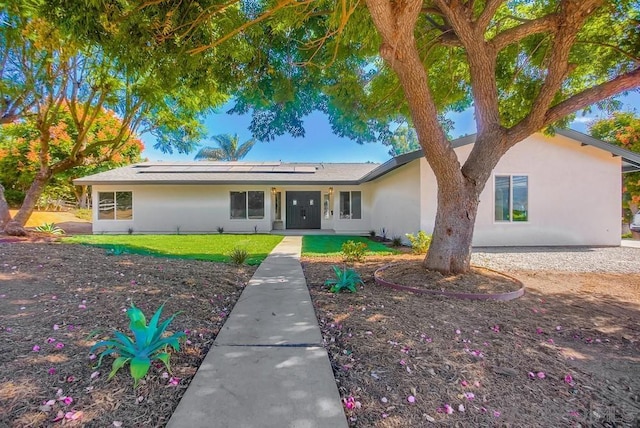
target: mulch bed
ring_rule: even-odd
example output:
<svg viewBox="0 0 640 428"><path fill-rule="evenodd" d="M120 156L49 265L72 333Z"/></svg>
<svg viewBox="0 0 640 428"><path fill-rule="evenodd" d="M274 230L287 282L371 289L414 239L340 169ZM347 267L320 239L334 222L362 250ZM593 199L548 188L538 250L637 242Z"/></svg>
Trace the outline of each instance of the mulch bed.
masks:
<svg viewBox="0 0 640 428"><path fill-rule="evenodd" d="M527 285L527 295L509 302L471 301L413 294L375 285L372 272L391 262L419 262L421 256L404 255L369 259L354 266L367 283L354 294L330 294L322 283L332 275L331 265L343 263L335 258L307 258L302 261L321 329L351 427L488 426L638 426L640 411L640 275L563 273L550 271L507 272ZM0 244L0 426L24 427L31 426L144 427L165 425L254 269L214 263L131 255L109 256L104 249L67 244L18 242ZM149 316L166 301L164 316L183 311L172 324L172 330L189 330L188 343L171 357L172 375L155 366L136 390L126 370L107 382L111 359L95 370L89 356L89 346L115 328L126 332L128 321L123 311L133 302ZM60 415L70 418L53 422Z"/></svg>
<svg viewBox="0 0 640 428"><path fill-rule="evenodd" d="M473 267L470 273L462 275L443 275L438 272L426 270L422 264L422 260L409 260L387 266L380 270L378 275L386 281L396 284L405 285L417 289L440 291L454 290L459 293L482 294L489 294L506 293L518 290L522 286L519 282L500 273L479 267Z"/></svg>
<svg viewBox="0 0 640 428"><path fill-rule="evenodd" d="M225 264L131 255L111 256L100 248L56 243L27 242L0 244L0 426L39 427L56 425L98 427L153 427L165 425L252 273L256 267L237 267ZM162 319L182 310L170 327L171 331L188 330L188 342L183 342L179 353L174 353L171 358L172 374L167 373L163 366L153 367L136 390L127 369L123 369L110 381L106 381L113 360L108 356L100 368L94 368L96 360L90 360L89 349L94 342L110 335L114 328L130 335L125 311L133 303L142 309L148 319L161 304L166 303Z"/></svg>
<svg viewBox="0 0 640 428"><path fill-rule="evenodd" d="M548 274L543 281L537 281L537 273L512 273L529 286L525 297L507 302L461 300L403 292L376 285L373 280L373 271L395 259L386 257L369 259L354 266L366 281L356 294L330 294L323 285L324 280L332 276L331 265L342 264L340 259L303 259L303 266L350 425L356 427L489 426L638 426L640 411L640 339L638 298L629 287L640 287L640 276L587 274L581 275ZM583 282L592 286L588 293L568 292L568 285ZM401 256L394 258L410 266L420 262L422 257ZM624 298L606 300L604 296L617 288Z"/></svg>

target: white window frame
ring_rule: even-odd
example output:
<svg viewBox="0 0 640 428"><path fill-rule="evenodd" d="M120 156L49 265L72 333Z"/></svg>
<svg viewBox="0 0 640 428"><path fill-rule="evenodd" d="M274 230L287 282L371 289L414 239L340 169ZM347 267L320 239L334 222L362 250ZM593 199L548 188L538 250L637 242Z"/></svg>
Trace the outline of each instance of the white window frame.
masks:
<svg viewBox="0 0 640 428"><path fill-rule="evenodd" d="M530 211L529 207L530 195L530 178L529 174L523 173L495 173L493 177L493 208L492 212L494 224L526 224L530 222ZM514 187L513 182L514 177L527 177L527 219L522 221L514 221L513 208L514 199L513 194ZM496 177L509 177L509 219L505 220L496 220Z"/></svg>
<svg viewBox="0 0 640 428"><path fill-rule="evenodd" d="M339 215L340 220L362 220L363 194L362 190L349 190L347 191L340 191L338 195ZM360 218L353 218L353 193L356 192L360 194ZM342 211L342 193L349 193L349 213L348 217L343 216Z"/></svg>
<svg viewBox="0 0 640 428"><path fill-rule="evenodd" d="M229 203L230 201L229 210L230 220L238 221L251 220L259 220L265 218L265 208L266 210L265 196L266 192L262 190L233 190L229 192ZM232 210L231 201L231 195L234 193L244 193L245 216L241 218L239 217L232 217L231 210ZM262 216L249 216L249 194L250 192L258 193L262 193Z"/></svg>
<svg viewBox="0 0 640 428"><path fill-rule="evenodd" d="M127 190L120 190L116 191L97 191L97 216L98 221L133 221L134 216L133 203L134 198L133 191ZM131 218L118 218L117 193L131 193ZM113 218L105 219L107 218L100 218L101 210L101 194L110 194L113 196L110 200L113 207Z"/></svg>

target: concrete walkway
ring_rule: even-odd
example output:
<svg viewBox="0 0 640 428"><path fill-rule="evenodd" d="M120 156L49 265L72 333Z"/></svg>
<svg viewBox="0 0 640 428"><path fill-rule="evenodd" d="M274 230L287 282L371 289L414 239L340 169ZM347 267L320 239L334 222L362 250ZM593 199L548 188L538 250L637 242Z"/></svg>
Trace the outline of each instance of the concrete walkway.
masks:
<svg viewBox="0 0 640 428"><path fill-rule="evenodd" d="M621 246L624 247L636 248L640 248L640 241L636 240L628 240L626 239L621 241Z"/></svg>
<svg viewBox="0 0 640 428"><path fill-rule="evenodd" d="M169 422L168 428L228 427L239 428L347 428L347 423L327 354L322 345L322 338L300 263L301 236L286 236L259 267L237 302Z"/></svg>

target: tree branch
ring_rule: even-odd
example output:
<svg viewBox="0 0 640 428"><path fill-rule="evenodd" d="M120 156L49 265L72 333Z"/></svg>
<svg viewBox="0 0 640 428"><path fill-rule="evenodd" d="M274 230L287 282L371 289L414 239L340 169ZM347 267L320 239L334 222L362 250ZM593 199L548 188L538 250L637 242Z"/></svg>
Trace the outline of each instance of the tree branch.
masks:
<svg viewBox="0 0 640 428"><path fill-rule="evenodd" d="M551 14L541 18L529 21L515 27L513 27L498 34L488 42L492 45L496 52L498 52L508 46L519 42L523 39L531 35L551 31L557 28L559 21L559 17L555 14Z"/></svg>
<svg viewBox="0 0 640 428"><path fill-rule="evenodd" d="M483 11L477 19L475 25L478 30L485 32L490 23L498 9L506 0L488 0Z"/></svg>
<svg viewBox="0 0 640 428"><path fill-rule="evenodd" d="M590 88L563 101L549 109L545 115L543 127L555 122L566 116L619 93L625 91L640 87L640 66L632 71L621 75L611 80Z"/></svg>

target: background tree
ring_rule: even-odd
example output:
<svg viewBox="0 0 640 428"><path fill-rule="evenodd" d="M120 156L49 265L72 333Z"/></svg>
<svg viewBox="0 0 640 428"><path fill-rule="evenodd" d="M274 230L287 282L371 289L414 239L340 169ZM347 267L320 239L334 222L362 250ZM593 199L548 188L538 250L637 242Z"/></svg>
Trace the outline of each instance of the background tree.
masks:
<svg viewBox="0 0 640 428"><path fill-rule="evenodd" d="M40 146L38 142L39 134L33 119L28 119L3 126L0 130L0 182L5 188L5 197L11 205L20 206L40 167L39 160ZM42 193L40 203L42 199L55 200L76 200L80 207L87 208L88 196L86 186L74 186L71 180L84 176L140 161L140 155L144 145L140 140L131 135L116 152L106 154L97 152L90 153L83 160L82 164L52 176ZM63 106L58 122L52 125L49 152L50 164L55 164L71 156L74 136L78 133L68 109ZM112 111L102 111L98 115L87 137L89 144L99 138L115 138L122 125L120 120Z"/></svg>
<svg viewBox="0 0 640 428"><path fill-rule="evenodd" d="M0 15L10 27L0 29L6 62L12 64L11 73L2 73L2 87L10 87L10 79L28 82L35 98L16 120L29 120L37 134L30 141L38 144L38 171L34 176L23 203L13 221L19 226L24 225L37 203L47 183L55 176L91 161L104 162L118 155L134 135L148 132L156 136L157 142L154 147L169 153L175 150L186 154L194 149L203 132L200 117L209 109L225 101L226 96L218 91L215 79L206 66L214 60L200 58L198 63L206 68L196 71L190 62L183 68L178 67L181 57L168 58L148 44L146 51L139 50L133 65L90 40L65 32L39 15L47 4L33 1L34 8L27 10L23 2L12 1L5 3ZM56 131L55 126L61 122L64 115L73 123L67 158L52 159L51 146ZM113 114L120 120L109 129L114 133L92 133L102 114ZM19 40L6 34L22 36Z"/></svg>
<svg viewBox="0 0 640 428"><path fill-rule="evenodd" d="M404 124L399 126L394 132L388 143L391 147L389 151L389 155L394 156L415 151L420 149L420 145L418 139L415 129L407 124Z"/></svg>
<svg viewBox="0 0 640 428"><path fill-rule="evenodd" d="M614 112L610 118L599 120L592 124L589 129L589 133L596 138L612 143L635 152L640 153L640 117L631 112ZM640 172L623 173L623 207L627 213L627 220L630 220L630 215L636 213L640 204Z"/></svg>
<svg viewBox="0 0 640 428"><path fill-rule="evenodd" d="M199 150L195 157L195 160L231 161L237 161L244 158L255 144L255 140L249 140L241 144L239 142L238 135L220 134L222 135L215 135L210 138L217 143L217 147L204 147Z"/></svg>
<svg viewBox="0 0 640 428"><path fill-rule="evenodd" d="M407 121L415 126L420 146L436 177L438 185L438 206L431 248L425 260L425 267L446 273L469 271L471 244L480 195L500 158L513 146L534 133L548 127L567 124L572 113L640 85L638 14L640 9L638 0L543 0L534 2L522 0L376 0L335 2L327 0L268 0L248 3L201 1L196 16L180 2L147 2L137 7L106 7L91 1L93 26L128 28L147 19L165 26L144 25L144 29L171 46L191 36L203 44L190 52L203 55L232 51L230 43L246 41L242 66L234 67L243 83L235 93L237 101L233 112L253 112L252 131L259 140L268 140L285 132L304 136L303 117L315 109L328 113L335 133L362 141L389 139L389 124ZM468 159L461 164L438 117L447 111L463 109L472 104L478 134ZM60 9L74 5L66 20L75 22L87 15L80 7L85 1L60 2Z"/></svg>

